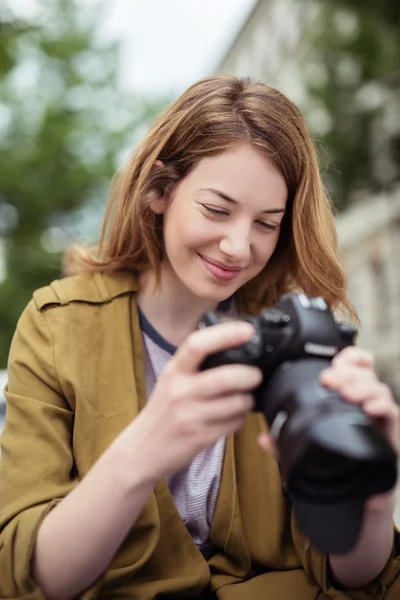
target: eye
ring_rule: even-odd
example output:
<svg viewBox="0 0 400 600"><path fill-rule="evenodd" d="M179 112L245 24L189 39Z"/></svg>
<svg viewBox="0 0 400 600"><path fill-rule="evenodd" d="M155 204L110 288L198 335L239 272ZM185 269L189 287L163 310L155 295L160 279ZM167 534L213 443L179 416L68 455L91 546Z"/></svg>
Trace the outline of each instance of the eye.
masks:
<svg viewBox="0 0 400 600"><path fill-rule="evenodd" d="M227 216L230 214L225 211L220 209L219 209L203 204L203 207L210 213L217 216Z"/></svg>
<svg viewBox="0 0 400 600"><path fill-rule="evenodd" d="M261 221L256 221L257 224L261 226L261 228L266 229L270 231L277 231L279 226L279 225L268 223Z"/></svg>

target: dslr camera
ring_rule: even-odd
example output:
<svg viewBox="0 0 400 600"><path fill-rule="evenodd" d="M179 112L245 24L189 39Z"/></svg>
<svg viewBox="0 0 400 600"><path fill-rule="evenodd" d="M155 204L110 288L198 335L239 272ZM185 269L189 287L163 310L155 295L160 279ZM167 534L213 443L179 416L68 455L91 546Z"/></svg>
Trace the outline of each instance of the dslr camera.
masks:
<svg viewBox="0 0 400 600"><path fill-rule="evenodd" d="M361 408L342 399L338 393L323 386L319 380L319 373L329 366L332 359L343 348L354 344L356 330L344 323L336 321L326 302L320 297L311 297L304 294L286 294L281 296L275 307L263 309L258 317L245 316L231 317L219 312L208 312L199 321L199 328L209 327L228 320L244 320L254 324L255 334L248 343L207 357L201 368L206 369L227 364L244 364L258 366L263 374L262 384L254 390L255 410L263 413L278 447L281 478L286 494L300 527L314 545L322 551L330 553L347 553L354 547L360 534L365 502L370 496L388 491L395 486L397 475L397 456L372 420Z"/></svg>

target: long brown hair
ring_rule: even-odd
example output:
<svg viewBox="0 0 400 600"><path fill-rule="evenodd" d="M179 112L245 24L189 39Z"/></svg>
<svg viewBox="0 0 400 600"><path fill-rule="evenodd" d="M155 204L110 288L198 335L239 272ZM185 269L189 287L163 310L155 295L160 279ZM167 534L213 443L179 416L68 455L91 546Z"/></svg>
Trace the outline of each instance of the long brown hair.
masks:
<svg viewBox="0 0 400 600"><path fill-rule="evenodd" d="M239 291L239 298L252 298L267 305L273 304L282 293L295 290L324 297L331 307L343 309L355 317L355 312L346 295L347 282L337 257L337 241L332 207L321 181L316 151L303 116L297 107L279 91L256 81L230 76L212 76L195 83L158 118L142 142L136 149L127 165L114 180L113 191L105 215L99 244L96 250L74 245L67 251L65 262L67 274L73 274L81 271L128 269L138 272L150 268L159 276L164 253L161 217L155 214L151 208L152 199L171 189L189 173L202 158L219 154L238 144L248 143L267 157L284 177L288 190L287 208L276 250L262 272ZM164 162L164 168L158 168L156 160Z"/></svg>

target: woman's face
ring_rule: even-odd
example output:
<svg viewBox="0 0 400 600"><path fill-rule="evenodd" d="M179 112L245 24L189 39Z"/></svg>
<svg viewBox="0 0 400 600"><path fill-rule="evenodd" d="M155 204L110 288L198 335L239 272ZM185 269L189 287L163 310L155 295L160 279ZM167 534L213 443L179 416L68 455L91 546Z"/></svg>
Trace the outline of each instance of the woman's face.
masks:
<svg viewBox="0 0 400 600"><path fill-rule="evenodd" d="M172 272L178 291L183 286L198 298L219 302L229 297L262 270L274 252L280 232L280 224L284 215L288 193L284 178L264 156L248 145L242 145L213 157L203 158L168 196L157 200L153 206L153 211L163 214L163 228L166 259L163 268Z"/></svg>

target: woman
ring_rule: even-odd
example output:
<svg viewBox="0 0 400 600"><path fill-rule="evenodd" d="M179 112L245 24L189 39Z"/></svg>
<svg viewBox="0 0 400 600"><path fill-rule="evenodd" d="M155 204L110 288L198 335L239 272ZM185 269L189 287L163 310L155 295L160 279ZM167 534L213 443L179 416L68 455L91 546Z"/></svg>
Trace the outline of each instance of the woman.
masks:
<svg viewBox="0 0 400 600"><path fill-rule="evenodd" d="M118 179L106 217L99 248L93 253L77 246L66 257L70 276L35 292L18 325L10 353L7 420L3 436L0 558L1 598L133 598L141 600L174 596L231 599L383 598L399 597L400 541L392 526L393 492L369 500L359 543L349 555L324 555L311 545L299 528L284 498L274 451L263 417L253 411L251 391L262 379L257 368L235 364L199 372L199 366L208 354L247 342L255 332L249 324L227 323L197 331L198 318L207 310L258 313L262 306L273 305L283 292L297 289L324 297L331 307L354 313L345 293L345 279L336 257L336 240L332 211L321 184L314 147L299 110L279 92L264 85L230 77L212 77L194 84L159 118ZM399 444L399 411L388 389L376 379L369 353L353 348L339 353L321 381L377 419L395 451Z"/></svg>

